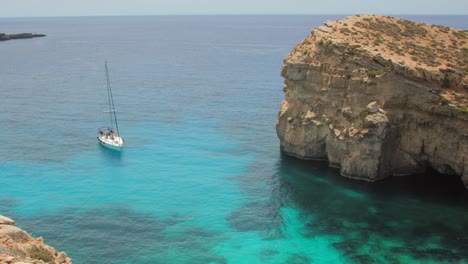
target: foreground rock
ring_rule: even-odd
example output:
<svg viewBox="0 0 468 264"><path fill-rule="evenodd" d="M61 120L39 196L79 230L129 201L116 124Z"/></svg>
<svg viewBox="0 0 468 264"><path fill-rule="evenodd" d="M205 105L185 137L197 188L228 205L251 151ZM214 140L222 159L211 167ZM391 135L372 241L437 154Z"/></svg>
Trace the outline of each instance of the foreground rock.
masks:
<svg viewBox="0 0 468 264"><path fill-rule="evenodd" d="M31 263L35 264L50 263L58 264L65 263L72 263L71 259L63 252L59 252L49 246L44 244L42 238L35 239L21 229L13 225L14 221L6 217L0 215L0 263Z"/></svg>
<svg viewBox="0 0 468 264"><path fill-rule="evenodd" d="M24 39L40 37L44 37L47 35L43 34L28 33L10 34L0 33L0 41L3 41L15 39Z"/></svg>
<svg viewBox="0 0 468 264"><path fill-rule="evenodd" d="M284 91L285 96L277 122L277 133L284 153L300 158L328 160L330 165L339 167L343 176L364 180L373 181L394 175L405 175L423 172L430 167L442 173L459 175L468 188L468 32L441 26L428 25L390 17L370 15L358 15L334 22L330 22L312 31L311 35L295 47L285 59L282 74L285 79Z"/></svg>

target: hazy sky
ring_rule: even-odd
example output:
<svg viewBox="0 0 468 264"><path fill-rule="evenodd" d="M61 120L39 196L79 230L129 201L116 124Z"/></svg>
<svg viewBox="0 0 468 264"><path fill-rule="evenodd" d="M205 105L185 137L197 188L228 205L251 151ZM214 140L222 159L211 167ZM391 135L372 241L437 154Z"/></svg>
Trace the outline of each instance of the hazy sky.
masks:
<svg viewBox="0 0 468 264"><path fill-rule="evenodd" d="M101 15L155 15L178 14L350 14L365 13L388 14L468 14L468 0L229 0L168 0L164 1L160 0L2 0L0 6L0 17L56 16L78 16Z"/></svg>

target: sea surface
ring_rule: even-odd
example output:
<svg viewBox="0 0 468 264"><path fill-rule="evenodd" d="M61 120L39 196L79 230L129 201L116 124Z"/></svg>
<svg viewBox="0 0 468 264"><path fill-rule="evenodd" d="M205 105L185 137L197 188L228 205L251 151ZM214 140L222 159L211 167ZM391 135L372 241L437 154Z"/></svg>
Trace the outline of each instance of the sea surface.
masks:
<svg viewBox="0 0 468 264"><path fill-rule="evenodd" d="M17 225L69 255L75 263L430 263L468 263L468 196L459 179L440 176L434 173L412 177L389 179L373 184L346 179L324 163L298 160L281 154L275 130L276 118L283 98L281 68L283 59L293 47L324 21L346 17L342 15L279 16L184 16L0 18L0 32L11 33L28 32L45 33L48 37L0 42L0 213L16 220ZM97 128L109 124L104 63L105 59L108 63L121 135L125 138L125 149L120 153L99 146L96 137ZM401 16L418 21L468 29L468 16Z"/></svg>

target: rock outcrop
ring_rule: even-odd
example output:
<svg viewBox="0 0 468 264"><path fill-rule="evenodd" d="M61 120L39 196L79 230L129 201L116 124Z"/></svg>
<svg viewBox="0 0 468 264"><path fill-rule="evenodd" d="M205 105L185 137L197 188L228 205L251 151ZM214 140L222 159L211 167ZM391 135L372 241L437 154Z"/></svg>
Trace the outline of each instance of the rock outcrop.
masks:
<svg viewBox="0 0 468 264"><path fill-rule="evenodd" d="M26 39L40 37L45 37L46 35L44 34L28 33L10 34L0 33L0 41L3 41L15 39Z"/></svg>
<svg viewBox="0 0 468 264"><path fill-rule="evenodd" d="M0 263L7 263L9 264L18 263L44 264L42 263L65 264L72 263L71 259L63 252L59 252L49 246L44 244L42 238L33 239L28 233L13 225L15 223L12 219L0 215Z"/></svg>
<svg viewBox="0 0 468 264"><path fill-rule="evenodd" d="M371 15L358 15L334 22L326 22L325 25L313 30L311 35L295 47L285 59L281 75L285 78L285 97L278 116L277 131L282 150L287 154L304 159L328 160L330 166L339 167L343 176L369 181L373 181L396 175L406 175L424 172L427 168L433 168L443 174L458 174L468 188L468 31L440 26L428 25L390 17Z"/></svg>

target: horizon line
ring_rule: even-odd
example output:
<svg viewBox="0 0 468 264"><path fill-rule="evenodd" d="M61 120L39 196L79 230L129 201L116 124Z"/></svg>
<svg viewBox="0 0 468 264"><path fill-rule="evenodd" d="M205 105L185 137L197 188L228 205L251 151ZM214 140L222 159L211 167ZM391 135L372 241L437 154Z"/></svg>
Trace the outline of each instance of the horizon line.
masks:
<svg viewBox="0 0 468 264"><path fill-rule="evenodd" d="M39 16L0 16L0 19L13 18L49 18L82 17L136 17L159 16L309 16L307 15L314 16L320 15L329 16L348 16L370 14L376 15L395 16L422 16L426 15L433 16L468 16L468 14L450 14L446 13L442 14L426 13L417 13L413 14L407 13L390 13L386 14L372 13L359 13L355 14L345 13L308 13L293 13L295 14L287 13L274 13L268 14L264 13L240 14L229 14L224 14L133 14L111 15L61 15Z"/></svg>

